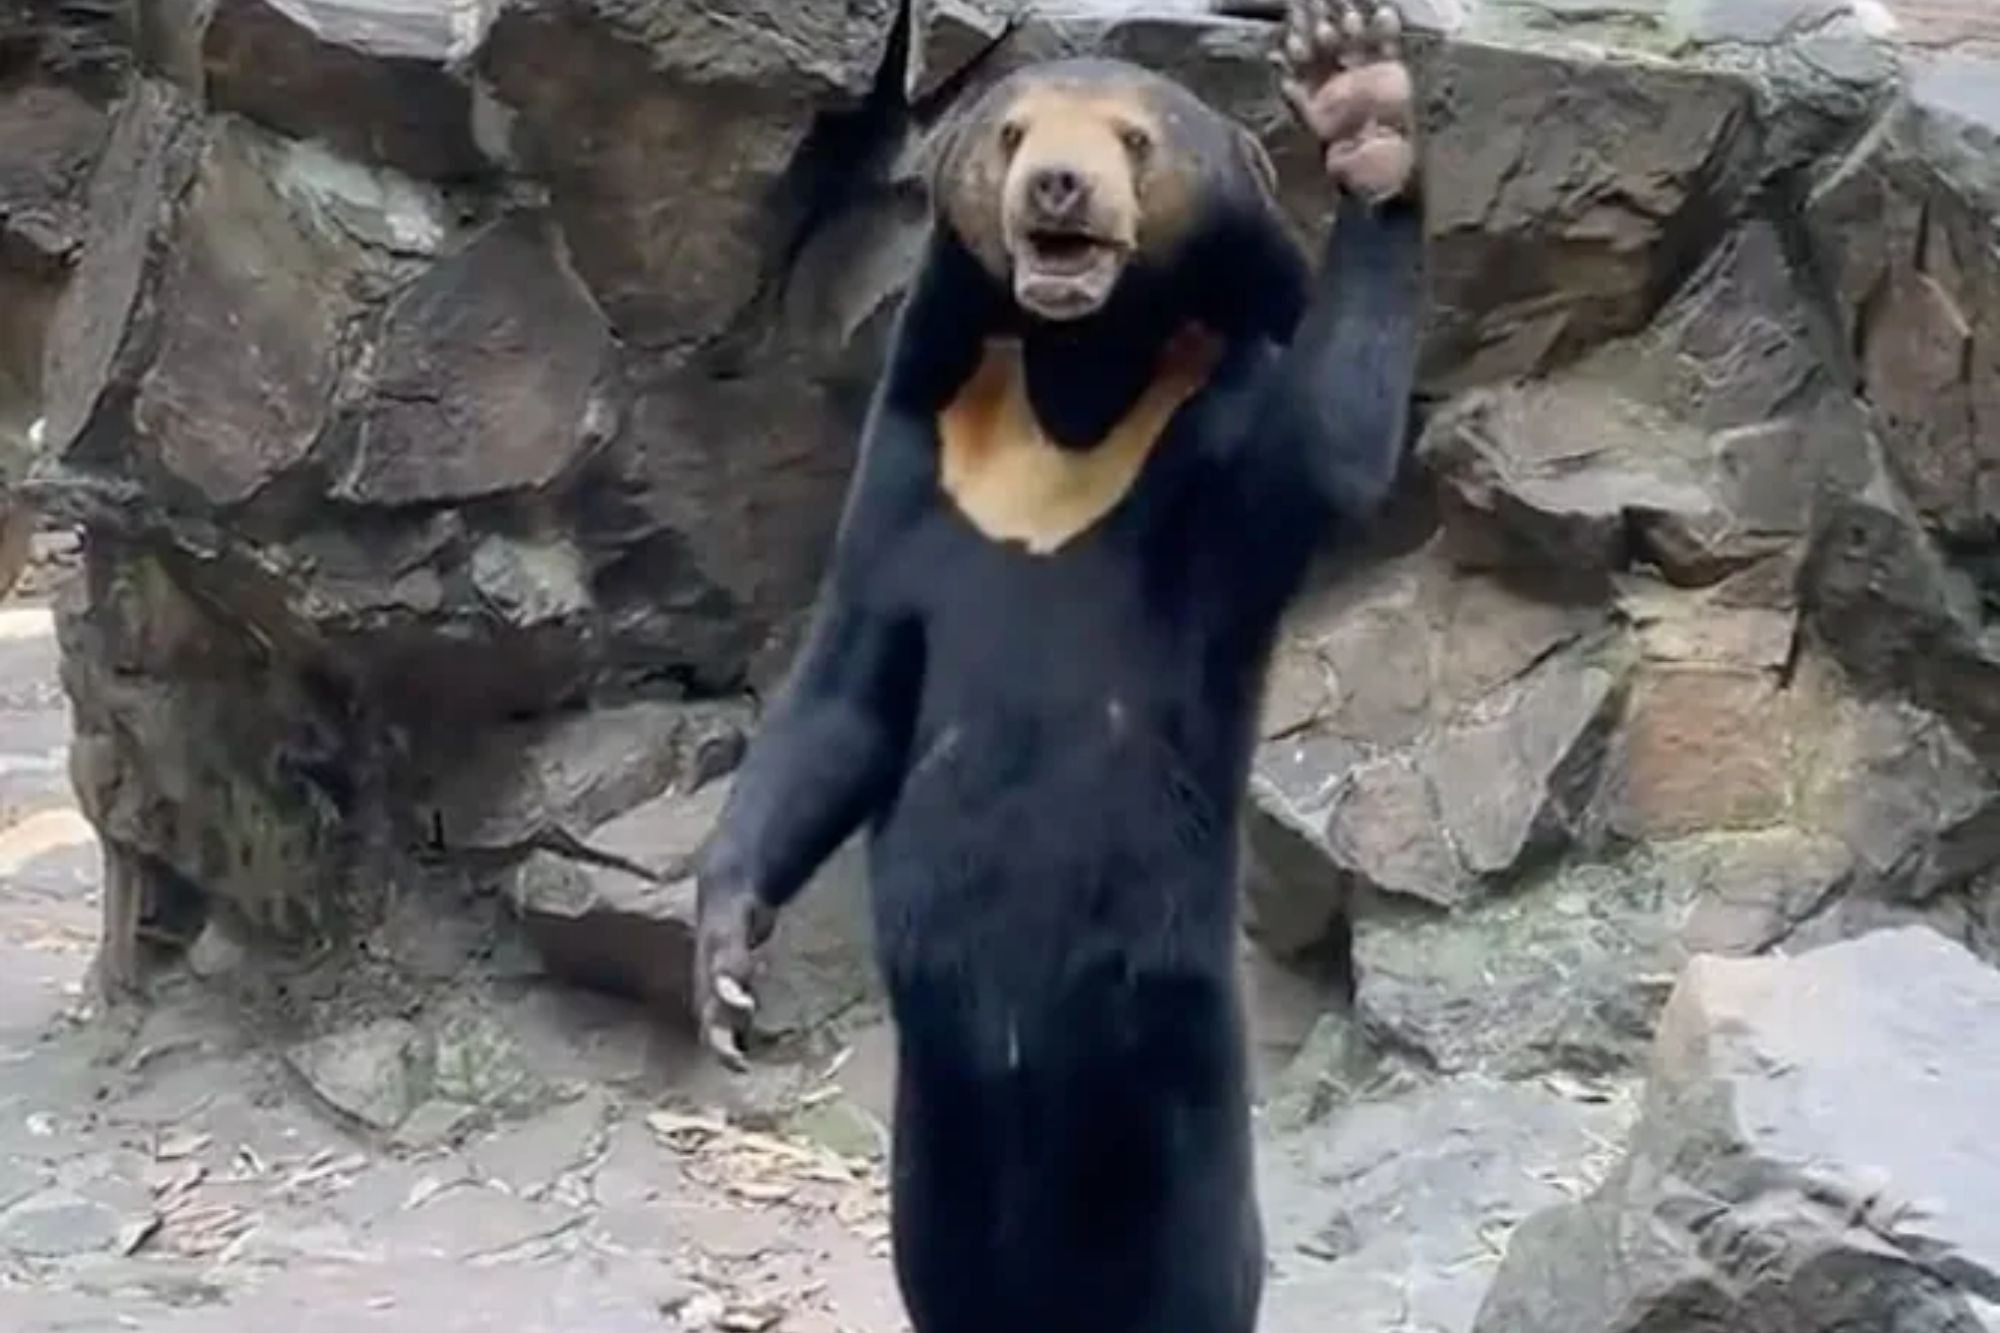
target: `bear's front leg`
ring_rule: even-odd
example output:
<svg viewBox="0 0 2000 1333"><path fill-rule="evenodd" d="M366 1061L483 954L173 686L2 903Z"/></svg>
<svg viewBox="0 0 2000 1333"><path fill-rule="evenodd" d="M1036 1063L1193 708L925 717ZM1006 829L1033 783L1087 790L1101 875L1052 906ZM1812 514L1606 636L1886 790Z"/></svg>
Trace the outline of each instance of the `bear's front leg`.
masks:
<svg viewBox="0 0 2000 1333"><path fill-rule="evenodd" d="M1412 193L1417 185L1416 128L1412 79L1401 55L1402 16L1390 0L1290 0L1282 45L1273 56L1281 71L1281 88L1297 115L1323 146L1326 171L1335 185L1374 205Z"/></svg>
<svg viewBox="0 0 2000 1333"><path fill-rule="evenodd" d="M1398 473L1413 396L1425 307L1424 226L1412 74L1402 60L1402 22L1390 0L1292 0L1273 56L1284 94L1321 149L1325 170L1337 193L1335 216L1303 317L1267 387L1256 426L1261 452L1239 481L1244 497L1234 519L1261 541L1297 551L1315 545L1331 531L1349 533L1371 520L1387 500ZM1282 565L1288 580L1297 558Z"/></svg>

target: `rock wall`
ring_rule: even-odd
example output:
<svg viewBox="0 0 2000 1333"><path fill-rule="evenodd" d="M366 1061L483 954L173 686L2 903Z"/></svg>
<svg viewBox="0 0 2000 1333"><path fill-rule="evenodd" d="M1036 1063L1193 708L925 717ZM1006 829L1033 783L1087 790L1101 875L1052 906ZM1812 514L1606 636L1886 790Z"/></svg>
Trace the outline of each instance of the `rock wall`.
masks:
<svg viewBox="0 0 2000 1333"><path fill-rule="evenodd" d="M129 63L112 6L77 3L44 10L23 0L0 3L0 597L11 589L27 564L36 523L18 491L36 452L30 431L40 409L42 345L54 305L78 256L84 229L83 194L108 124L107 105L122 85Z"/></svg>
<svg viewBox="0 0 2000 1333"><path fill-rule="evenodd" d="M1106 51L1169 70L1251 126L1271 147L1296 224L1317 236L1326 196L1263 64L1272 28L1254 5L765 0L140 1L125 25L138 65L110 103L46 14L1 29L0 121L0 278L39 293L0 321L0 436L34 393L44 423L30 494L86 533L87 575L62 613L78 789L108 848L107 970L217 930L279 958L335 947L373 1004L422 982L405 916L415 901L483 922L475 963L520 924L564 976L661 1000L686 958L687 862L815 588L884 330L922 239L917 153L926 130L1005 68L1062 51ZM1626 1072L1644 1048L1670 978L1690 951L1759 952L1921 917L1991 958L2000 947L2000 654L1986 625L2000 570L2000 33L1976 3L1433 0L1413 7L1428 137L1434 309L1406 501L1299 611L1275 669L1251 810L1250 937L1334 1001L1350 985L1367 1048L1425 1074ZM802 1028L866 994L847 907L793 939L829 981L793 1011ZM1299 1073L1311 1101L1339 1081L1309 1043Z"/></svg>

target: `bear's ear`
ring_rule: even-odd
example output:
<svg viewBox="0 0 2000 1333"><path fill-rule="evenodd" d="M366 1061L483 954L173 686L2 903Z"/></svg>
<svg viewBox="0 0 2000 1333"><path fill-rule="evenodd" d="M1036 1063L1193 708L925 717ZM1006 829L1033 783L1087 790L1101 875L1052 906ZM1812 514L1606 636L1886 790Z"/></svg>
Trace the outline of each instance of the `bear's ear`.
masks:
<svg viewBox="0 0 2000 1333"><path fill-rule="evenodd" d="M941 208L946 203L942 190L957 153L957 148L965 133L966 117L964 109L945 114L930 130L919 149L918 166L929 200L933 207Z"/></svg>
<svg viewBox="0 0 2000 1333"><path fill-rule="evenodd" d="M1268 152L1258 137L1247 128L1238 126L1236 134L1238 148L1254 178L1258 180L1267 195L1275 198L1278 186L1278 178L1275 166Z"/></svg>

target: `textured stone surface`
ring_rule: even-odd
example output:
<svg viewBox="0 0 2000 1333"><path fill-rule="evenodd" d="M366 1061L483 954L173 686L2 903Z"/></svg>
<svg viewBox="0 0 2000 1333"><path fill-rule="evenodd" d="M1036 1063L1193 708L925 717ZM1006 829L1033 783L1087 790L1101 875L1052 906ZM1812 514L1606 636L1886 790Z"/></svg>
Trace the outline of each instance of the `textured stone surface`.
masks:
<svg viewBox="0 0 2000 1333"><path fill-rule="evenodd" d="M508 895L535 946L555 974L581 986L642 1001L670 1022L683 1022L688 982L693 968L695 905L693 865L729 794L727 778L696 785L686 774L676 774L674 785L611 816L574 820L575 840L549 841L512 871ZM867 918L865 860L858 840L836 855L798 898L759 958L764 974L756 1023L761 1035L771 1039L812 1034L877 995Z"/></svg>
<svg viewBox="0 0 2000 1333"><path fill-rule="evenodd" d="M1433 419L1420 450L1444 484L1445 521L1456 560L1477 568L1524 568L1575 579L1647 563L1677 585L1707 585L1795 549L1812 526L1814 495L1826 475L1852 475L1859 466L1859 434L1814 341L1811 311L1776 229L1760 222L1724 239L1644 334L1599 348L1562 376L1464 396Z"/></svg>
<svg viewBox="0 0 2000 1333"><path fill-rule="evenodd" d="M1789 720L1777 682L1769 673L1728 668L1678 666L1644 670L1634 686L1620 753L1611 779L1612 825L1616 832L1634 838L1768 827L1783 821L1791 805Z"/></svg>
<svg viewBox="0 0 2000 1333"><path fill-rule="evenodd" d="M904 93L914 103L922 103L940 92L950 81L963 75L1005 36L1015 6L994 0L914 0L910 7L911 38Z"/></svg>
<svg viewBox="0 0 2000 1333"><path fill-rule="evenodd" d="M1531 1214L1591 1187L1610 1164L1596 1145L1623 1135L1630 1106L1612 1098L1580 1099L1549 1087L1470 1080L1399 1098L1360 1103L1264 1151L1260 1186L1274 1263L1266 1292L1262 1326L1285 1333L1361 1333L1404 1325L1444 1329L1467 1329L1488 1281L1485 1258L1495 1238Z"/></svg>
<svg viewBox="0 0 2000 1333"><path fill-rule="evenodd" d="M454 757L431 785L425 822L444 846L474 851L501 851L588 837L589 831L678 784L693 787L733 767L742 749L745 712L732 706L635 702L496 729L468 752Z"/></svg>
<svg viewBox="0 0 2000 1333"><path fill-rule="evenodd" d="M313 0L218 0L204 30L200 48L202 72L211 105L249 117L295 137L325 139L348 156L383 162L417 175L448 177L477 173L484 164L474 138L472 90L446 70L445 62L466 52L479 30L481 5L461 0L432 5L408 3L349 5Z"/></svg>
<svg viewBox="0 0 2000 1333"><path fill-rule="evenodd" d="M416 1106L411 1067L418 1032L411 1024L397 1020L387 1020L363 1027L339 1032L304 1043L288 1053L288 1063L315 1093L337 1111L375 1130L394 1129Z"/></svg>
<svg viewBox="0 0 2000 1333"><path fill-rule="evenodd" d="M1316 230L1327 198L1264 68L1269 23L1185 7L914 5L905 43L891 41L899 6L548 0L495 7L229 2L148 10L138 36L155 71L117 110L96 167L80 271L49 332L46 451L29 490L96 534L72 643L137 670L75 669L83 777L118 853L300 933L373 909L346 885L403 879L428 854L500 876L666 789L685 758L671 726L561 758L530 746L549 788L506 795L511 748L570 719L772 682L818 580L883 322L914 254L915 141L937 114L1022 60L1093 49L1165 68L1249 124L1271 147L1293 217ZM1682 7L1667 16L1454 5L1412 11L1427 101L1434 293L1426 394L1469 390L1433 414L1422 459L1437 481L1443 533L1383 578L1303 614L1276 671L1252 830L1257 937L1293 957L1338 939L1355 893L1466 907L1614 840L1823 828L1797 810L1792 751L1817 739L1783 703L1804 567L1814 582L1813 628L1891 689L1919 663L1936 684L1920 701L1960 726L1961 668L1985 663L1970 605L1940 593L1894 635L1843 630L1884 621L1874 556L1839 556L1819 495L1882 496L1890 516L1925 450L1906 447L1893 401L1856 413L1799 273L1811 260L1750 202L1768 178L1810 180L1806 244L1824 246L1846 308L1889 323L1879 352L1942 373L1978 352L1988 298L1973 237L1985 100L1953 55L1913 64L1908 103L1862 137L1883 72L1865 18L1838 6ZM1920 485L1916 527L1883 524L1933 590L1959 588L1966 555L1935 548ZM1942 242L1909 249L1887 207L1872 230L1837 226L1874 192L1925 202ZM1877 298L1895 264L1923 269L1929 307ZM1843 125L1856 146L1823 171L1803 169ZM264 722L222 716L233 698L264 699ZM1664 606L1633 582L1708 594ZM1947 624L1955 657L1926 649Z"/></svg>
<svg viewBox="0 0 2000 1333"><path fill-rule="evenodd" d="M1571 844L1595 800L1608 740L1623 704L1622 665L1577 646L1595 627L1590 616L1520 603L1496 585L1451 583L1432 555L1422 554L1374 580L1357 604L1301 616L1280 668L1321 683L1322 697L1302 721L1262 747L1252 794L1248 843L1259 870L1250 880L1251 933L1284 954L1313 947L1355 894L1451 907L1469 902Z"/></svg>
<svg viewBox="0 0 2000 1333"><path fill-rule="evenodd" d="M723 1081L679 1047L691 891L685 873L819 581L884 332L922 244L922 136L1000 72L1044 55L1098 50L1169 71L1250 127L1273 153L1286 211L1315 240L1327 214L1317 161L1271 87L1269 4L472 0L149 0L130 13L0 0L0 447L12 487L35 419L44 445L18 490L85 534L62 622L76 790L156 964L185 944L205 993L249 1006L290 1051L401 1033L319 1078L408 1152L451 1154L495 1118L536 1117L569 1080L728 1106L748 1121L869 1153L894 1052L879 1028L853 847L788 916L768 957L757 1077ZM1518 1214L1596 1181L1671 982L1692 952L1767 955L1919 921L2000 959L2000 656L1988 627L2000 590L1994 534L1996 23L1970 0L1425 1L1407 7L1425 98L1432 293L1417 452L1405 501L1297 610L1271 674L1248 819L1246 976L1267 1118L1278 1327L1467 1331L1493 1255ZM384 1279L413 1327L659 1323L629 1271L591 1272L581 1256L708 1245L745 1273L771 1234L710 1199L686 1212L643 1124L615 1109L548 1121L549 1148L511 1143L460 1184L400 1163L313 1220L274 1212L236 1257L280 1270L330 1244L413 1266ZM0 809L42 809L63 779L59 726L2 687L0 734L49 735L0 767ZM24 945L1 931L7 1033L58 1012L44 940L89 936L82 902ZM163 1330L295 1321L353 1283L297 1270L255 1304L186 1307ZM887 1329L895 1306L878 1264L819 1274L855 1301L837 1316L802 1295L787 1327ZM0 879L36 903L89 881L90 845L40 853L0 844ZM0 1061L0 1160L42 1107ZM756 1326L696 1281L678 1322ZM0 1202L102 1198L34 1170ZM165 1092L215 1089L214 1066L164 1060ZM718 1165L686 1132L667 1160L700 1176Z"/></svg>
<svg viewBox="0 0 2000 1333"><path fill-rule="evenodd" d="M1613 1077L1642 1058L1667 988L1685 959L1698 949L1734 955L1760 952L1790 940L1847 887L1853 864L1844 846L1831 836L1777 830L1666 842L1603 864L1583 864L1544 874L1505 899L1451 916L1367 915L1356 923L1354 945L1360 1019L1389 1048L1413 1054L1424 1069L1520 1077L1566 1070Z"/></svg>
<svg viewBox="0 0 2000 1333"><path fill-rule="evenodd" d="M531 217L519 217L484 232L405 291L388 312L377 398L359 428L352 459L336 493L356 503L394 506L471 500L514 490L539 490L572 466L591 440L592 387L609 351L606 331L589 299L559 256L556 240Z"/></svg>
<svg viewBox="0 0 2000 1333"><path fill-rule="evenodd" d="M1994 1202L2000 1176L1990 1133L2000 1014L2000 975L1929 930L1888 931L1790 959L1694 962L1663 1017L1641 1121L1626 1159L1592 1197L1539 1216L1518 1233L1474 1327L1481 1333L1577 1333L1622 1327L1714 1326L1742 1330L1859 1327L1892 1331L1984 1328L2000 1273Z"/></svg>
<svg viewBox="0 0 2000 1333"><path fill-rule="evenodd" d="M208 143L177 217L178 248L157 278L158 350L139 380L132 410L133 439L140 458L217 505L242 501L301 464L329 423L344 328L359 312L349 293L363 262L353 247L317 231L282 199L264 156L272 147L251 134L224 132Z"/></svg>

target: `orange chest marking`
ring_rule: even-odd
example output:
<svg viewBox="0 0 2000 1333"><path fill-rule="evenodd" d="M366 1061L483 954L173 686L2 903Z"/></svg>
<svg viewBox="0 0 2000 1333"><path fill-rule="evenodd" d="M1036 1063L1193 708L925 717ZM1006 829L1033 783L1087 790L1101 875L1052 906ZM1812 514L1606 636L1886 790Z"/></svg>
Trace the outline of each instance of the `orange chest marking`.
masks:
<svg viewBox="0 0 2000 1333"><path fill-rule="evenodd" d="M1213 337L1190 325L1167 345L1155 376L1123 418L1092 449L1063 449L1048 438L1031 407L1019 340L988 341L978 368L939 418L942 486L958 510L988 539L1022 544L1032 555L1051 555L1101 521L1132 488L1176 411L1207 383L1219 358L1221 348Z"/></svg>

